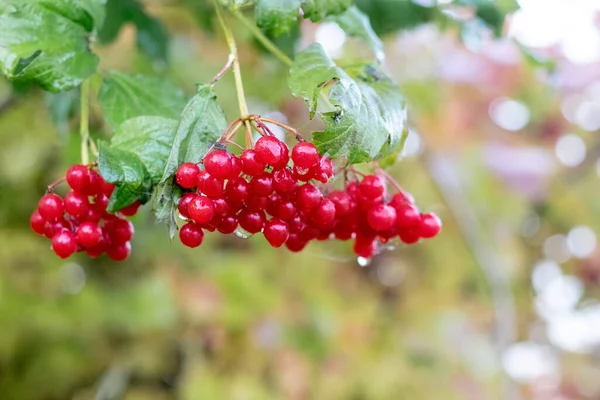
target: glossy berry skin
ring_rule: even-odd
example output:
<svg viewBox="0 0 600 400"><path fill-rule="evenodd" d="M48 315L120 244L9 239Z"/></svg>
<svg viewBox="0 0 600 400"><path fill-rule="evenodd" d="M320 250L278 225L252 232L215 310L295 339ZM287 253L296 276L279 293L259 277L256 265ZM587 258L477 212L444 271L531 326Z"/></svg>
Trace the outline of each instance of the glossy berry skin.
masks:
<svg viewBox="0 0 600 400"><path fill-rule="evenodd" d="M301 168L308 169L318 164L320 159L318 151L316 147L312 143L306 142L300 142L293 147L291 157L294 164Z"/></svg>
<svg viewBox="0 0 600 400"><path fill-rule="evenodd" d="M223 150L218 149L210 152L206 156L204 160L204 167L207 172L211 175L215 177L223 179L227 178L231 175L233 171L233 167L231 158L227 152Z"/></svg>
<svg viewBox="0 0 600 400"><path fill-rule="evenodd" d="M260 211L254 212L247 210L242 210L238 216L238 221L241 228L252 234L260 232L263 228L266 218L264 212Z"/></svg>
<svg viewBox="0 0 600 400"><path fill-rule="evenodd" d="M261 136L256 143L254 149L259 160L265 164L271 165L275 169L280 169L284 167L289 159L287 146L282 146L282 142L274 136Z"/></svg>
<svg viewBox="0 0 600 400"><path fill-rule="evenodd" d="M225 185L223 179L209 175L207 175L203 182L202 189L201 187L201 192L205 194L210 197L220 197L224 195L225 191L224 187Z"/></svg>
<svg viewBox="0 0 600 400"><path fill-rule="evenodd" d="M91 222L82 222L77 229L76 236L78 244L86 248L90 248L96 246L100 243L103 234L102 230L97 223Z"/></svg>
<svg viewBox="0 0 600 400"><path fill-rule="evenodd" d="M282 194L291 192L298 186L294 178L292 173L289 169L285 168L275 171L273 174L273 184L274 188L278 193Z"/></svg>
<svg viewBox="0 0 600 400"><path fill-rule="evenodd" d="M226 186L225 193L228 199L239 203L243 203L248 198L249 194L249 184L243 177L239 177L228 181Z"/></svg>
<svg viewBox="0 0 600 400"><path fill-rule="evenodd" d="M264 173L260 175L253 177L250 182L249 187L250 193L260 196L266 196L270 195L273 191L273 179L272 174L268 173Z"/></svg>
<svg viewBox="0 0 600 400"><path fill-rule="evenodd" d="M436 236L440 233L442 226L441 221L437 215L433 213L425 213L421 215L420 225L419 223L419 229L418 229L420 237L425 238L432 238Z"/></svg>
<svg viewBox="0 0 600 400"><path fill-rule="evenodd" d="M213 198L214 210L215 216L223 216L229 214L231 210L229 205L225 199L223 198Z"/></svg>
<svg viewBox="0 0 600 400"><path fill-rule="evenodd" d="M399 237L402 242L406 244L413 244L419 241L420 237L420 233L418 229L407 229L399 231Z"/></svg>
<svg viewBox="0 0 600 400"><path fill-rule="evenodd" d="M311 178L316 180L322 183L326 183L332 177L334 173L334 169L332 161L327 157L321 157L319 163L310 170Z"/></svg>
<svg viewBox="0 0 600 400"><path fill-rule="evenodd" d="M135 202L130 205L123 208L124 209L122 209L118 211L125 216L134 216L138 211L141 204L139 200L136 200Z"/></svg>
<svg viewBox="0 0 600 400"><path fill-rule="evenodd" d="M300 238L298 234L292 233L290 233L287 240L285 244L288 249L292 252L299 252L303 250L306 246L308 242L307 241Z"/></svg>
<svg viewBox="0 0 600 400"><path fill-rule="evenodd" d="M30 218L30 226L33 231L37 234L39 235L43 235L44 234L46 221L40 214L38 210L35 210L32 214Z"/></svg>
<svg viewBox="0 0 600 400"><path fill-rule="evenodd" d="M323 195L320 190L311 184L306 184L299 187L296 198L298 207L304 210L310 210L318 206L321 202L323 198Z"/></svg>
<svg viewBox="0 0 600 400"><path fill-rule="evenodd" d="M287 224L283 221L277 218L273 218L265 223L263 233L266 239L272 247L279 248L285 243L289 236L289 230Z"/></svg>
<svg viewBox="0 0 600 400"><path fill-rule="evenodd" d="M311 221L315 227L322 228L329 227L332 222L335 218L336 214L336 209L335 205L332 200L325 198L312 210Z"/></svg>
<svg viewBox="0 0 600 400"><path fill-rule="evenodd" d="M81 218L88 215L90 207L88 196L80 193L81 192L70 191L65 197L63 201L63 207L65 212L72 216L76 218Z"/></svg>
<svg viewBox="0 0 600 400"><path fill-rule="evenodd" d="M61 198L57 195L53 193L48 193L41 198L38 204L38 209L41 216L46 220L51 222L56 220L63 216L63 202Z"/></svg>
<svg viewBox="0 0 600 400"><path fill-rule="evenodd" d="M195 248L201 245L203 241L204 237L204 232L202 228L197 224L193 222L189 222L182 226L179 232L179 237L182 244L186 246L191 248Z"/></svg>
<svg viewBox="0 0 600 400"><path fill-rule="evenodd" d="M268 197L266 196L255 196L251 195L246 199L245 203L248 210L253 211L258 211L265 210L268 204Z"/></svg>
<svg viewBox="0 0 600 400"><path fill-rule="evenodd" d="M294 165L293 170L293 174L294 178L298 180L298 181L307 182L312 179L313 175L311 169L308 169Z"/></svg>
<svg viewBox="0 0 600 400"><path fill-rule="evenodd" d="M177 170L175 175L177 184L183 188L190 189L196 186L199 172L199 167L195 164L191 162L185 162L179 166Z"/></svg>
<svg viewBox="0 0 600 400"><path fill-rule="evenodd" d="M52 247L54 251L60 258L65 259L75 253L77 249L77 241L75 235L71 232L65 229L56 233L52 238Z"/></svg>
<svg viewBox="0 0 600 400"><path fill-rule="evenodd" d="M232 179L239 176L242 171L242 164L240 158L235 155L231 155L231 160L232 166L229 177L228 175L226 179Z"/></svg>
<svg viewBox="0 0 600 400"><path fill-rule="evenodd" d="M360 182L359 186L359 190L360 194L366 198L370 199L374 199L384 195L385 189L385 185L383 180L379 176L375 175L368 175Z"/></svg>
<svg viewBox="0 0 600 400"><path fill-rule="evenodd" d="M188 212L192 220L199 224L205 224L211 221L214 215L214 205L213 201L209 198L204 196L199 195L194 198L190 202L188 206Z"/></svg>
<svg viewBox="0 0 600 400"><path fill-rule="evenodd" d="M370 209L367 215L369 225L375 230L380 232L388 230L394 226L396 222L396 212L394 208L388 205L380 204Z"/></svg>
<svg viewBox="0 0 600 400"><path fill-rule="evenodd" d="M420 224L421 218L419 210L414 204L405 203L395 209L397 217L396 218L396 225L399 230L411 228L416 226Z"/></svg>
<svg viewBox="0 0 600 400"><path fill-rule="evenodd" d="M354 243L353 248L355 254L360 257L369 258L375 255L377 250L377 243L374 237L357 235Z"/></svg>
<svg viewBox="0 0 600 400"><path fill-rule="evenodd" d="M275 213L278 218L284 221L288 221L292 219L296 216L297 212L296 206L295 206L294 202L280 200L275 206Z"/></svg>
<svg viewBox="0 0 600 400"><path fill-rule="evenodd" d="M184 218L189 218L188 208L189 204L192 200L192 199L196 197L196 194L191 192L183 195L179 200L178 205L177 204L179 214Z"/></svg>
<svg viewBox="0 0 600 400"><path fill-rule="evenodd" d="M99 194L103 194L103 186L104 180L98 172L94 170L88 170L88 184L83 193L90 196L94 196Z"/></svg>
<svg viewBox="0 0 600 400"><path fill-rule="evenodd" d="M252 176L257 176L263 173L266 166L266 163L258 159L257 153L252 149L248 149L243 151L240 157L241 165L242 172L247 175Z"/></svg>
<svg viewBox="0 0 600 400"><path fill-rule="evenodd" d="M111 246L107 249L106 253L108 257L115 261L123 261L128 258L131 252L131 246L130 242L126 242L120 244Z"/></svg>
<svg viewBox="0 0 600 400"><path fill-rule="evenodd" d="M336 217L342 217L348 215L352 210L352 201L350 197L346 192L342 191L333 191L326 197L333 202L335 206L336 212Z"/></svg>
<svg viewBox="0 0 600 400"><path fill-rule="evenodd" d="M74 190L81 193L85 193L88 189L90 185L90 177L89 170L86 166L78 164L70 166L66 173L66 179L70 187Z"/></svg>
<svg viewBox="0 0 600 400"><path fill-rule="evenodd" d="M225 234L229 234L233 233L237 229L238 223L238 219L234 216L228 215L230 216L225 216L219 219L216 224L216 228L220 233Z"/></svg>
<svg viewBox="0 0 600 400"><path fill-rule="evenodd" d="M134 229L133 225L130 221L123 219L118 218L111 221L106 221L104 228L113 243L122 243L127 242L131 240L134 234Z"/></svg>

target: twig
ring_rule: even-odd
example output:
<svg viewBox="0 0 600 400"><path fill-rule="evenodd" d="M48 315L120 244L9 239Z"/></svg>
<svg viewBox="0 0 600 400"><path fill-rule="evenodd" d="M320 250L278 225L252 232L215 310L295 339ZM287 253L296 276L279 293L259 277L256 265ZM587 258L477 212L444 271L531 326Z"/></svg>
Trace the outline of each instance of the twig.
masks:
<svg viewBox="0 0 600 400"><path fill-rule="evenodd" d="M89 162L88 145L89 147L89 101L90 83L88 78L81 84L80 93L80 125L81 147L81 158L82 164L87 165Z"/></svg>
<svg viewBox="0 0 600 400"><path fill-rule="evenodd" d="M305 141L305 140L299 133L296 129L280 122L272 119L259 117L255 120L273 124L283 128L294 134L297 140L301 142Z"/></svg>
<svg viewBox="0 0 600 400"><path fill-rule="evenodd" d="M215 85L231 67L235 59L234 55L233 54L229 54L227 63L224 66L215 77L211 80L210 85L211 87Z"/></svg>

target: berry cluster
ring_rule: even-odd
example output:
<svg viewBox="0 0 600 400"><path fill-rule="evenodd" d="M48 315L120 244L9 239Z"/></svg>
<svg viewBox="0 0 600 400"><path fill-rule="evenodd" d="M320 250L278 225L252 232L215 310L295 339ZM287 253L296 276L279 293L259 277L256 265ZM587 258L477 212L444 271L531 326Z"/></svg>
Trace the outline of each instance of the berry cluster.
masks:
<svg viewBox="0 0 600 400"><path fill-rule="evenodd" d="M49 186L48 193L41 198L38 204L38 209L34 211L30 219L30 225L33 231L52 240L52 248L57 255L64 259L79 251L84 251L92 258L98 257L105 252L112 259L118 261L125 260L129 255L131 250L130 241L133 237L134 229L131 222L124 217L136 215L140 205L138 201L114 214L106 212L109 199L114 189L114 185L107 183L98 172L86 166L77 164L71 166L66 172L66 180L72 190L62 198L52 190L54 185Z"/></svg>
<svg viewBox="0 0 600 400"><path fill-rule="evenodd" d="M324 240L334 238L341 240L355 239L354 250L359 257L372 257L377 251L378 240L384 243L397 235L404 243L414 243L420 239L434 237L441 229L441 221L433 214L421 214L409 196L403 192L394 195L386 205L385 181L377 175L366 176L362 180L346 183L344 190L328 192L326 183L334 176L334 168L330 159L320 155L313 144L302 141L295 145L290 153L288 146L275 137L265 135L260 138L253 149L246 149L238 156L220 148L210 151L203 159L204 170L190 161L180 165L176 173L176 183L188 191L179 199L178 208L180 217L187 221L180 229L179 236L182 244L193 248L201 245L205 230L229 234L242 230L250 234L262 233L271 246L278 247L284 245L293 252L301 251L312 239Z"/></svg>

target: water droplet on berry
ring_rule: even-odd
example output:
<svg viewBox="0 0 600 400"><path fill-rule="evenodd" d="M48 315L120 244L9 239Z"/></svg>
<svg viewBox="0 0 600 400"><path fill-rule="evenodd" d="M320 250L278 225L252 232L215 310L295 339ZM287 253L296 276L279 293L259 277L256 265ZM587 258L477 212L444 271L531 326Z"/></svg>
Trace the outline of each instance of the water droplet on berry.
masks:
<svg viewBox="0 0 600 400"><path fill-rule="evenodd" d="M366 267L370 265L372 260L372 258L358 257L357 258L357 263L362 267Z"/></svg>
<svg viewBox="0 0 600 400"><path fill-rule="evenodd" d="M253 235L244 229L238 226L234 232L234 235L239 238L242 239L247 239L251 237Z"/></svg>

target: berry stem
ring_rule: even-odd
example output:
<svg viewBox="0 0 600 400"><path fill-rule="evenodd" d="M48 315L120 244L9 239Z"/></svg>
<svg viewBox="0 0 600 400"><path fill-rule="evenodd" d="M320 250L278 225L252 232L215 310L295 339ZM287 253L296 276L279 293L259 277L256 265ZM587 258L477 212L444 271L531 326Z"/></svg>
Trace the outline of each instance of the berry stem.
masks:
<svg viewBox="0 0 600 400"><path fill-rule="evenodd" d="M233 59L232 64L240 114L243 116L249 114L244 92L240 66L235 39L224 19L220 3L218 0L213 0L215 7L218 20L226 39L230 52L230 58ZM244 123L246 135L246 144L252 144L252 134L249 120L244 120Z"/></svg>
<svg viewBox="0 0 600 400"><path fill-rule="evenodd" d="M377 173L381 175L387 179L400 193L405 193L405 192L402 188L389 173L385 172L381 167L380 168L377 162L373 162L372 164L374 167Z"/></svg>
<svg viewBox="0 0 600 400"><path fill-rule="evenodd" d="M80 125L81 147L81 158L82 164L87 165L89 162L89 155L88 151L89 141L89 99L90 83L88 79L81 84L80 93Z"/></svg>
<svg viewBox="0 0 600 400"><path fill-rule="evenodd" d="M53 192L55 187L59 184L65 181L66 179L67 178L62 178L55 181L49 185L47 187L47 193L51 193Z"/></svg>
<svg viewBox="0 0 600 400"><path fill-rule="evenodd" d="M299 133L296 129L280 122L272 119L259 117L255 120L263 122L271 123L278 126L283 128L294 134L297 140L301 142L305 141L305 140Z"/></svg>
<svg viewBox="0 0 600 400"><path fill-rule="evenodd" d="M228 61L215 77L211 80L210 85L212 88L218 82L231 67L232 66L235 59L236 58L232 55L234 54L229 54Z"/></svg>

